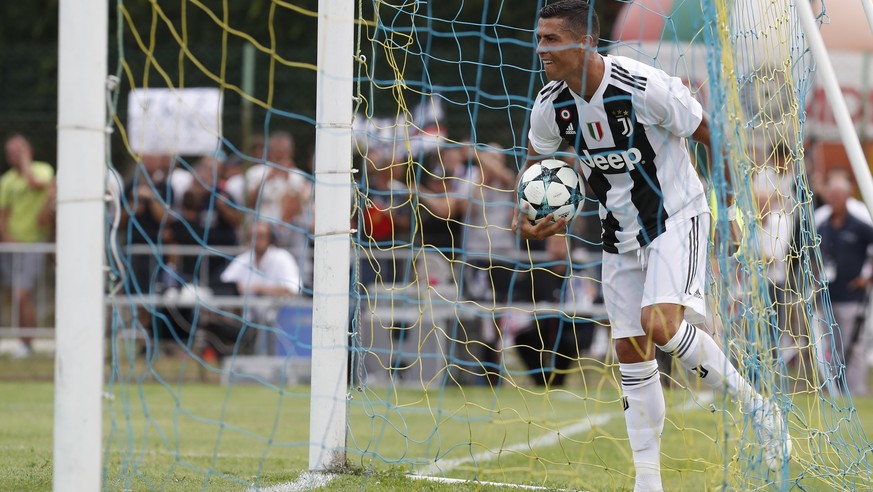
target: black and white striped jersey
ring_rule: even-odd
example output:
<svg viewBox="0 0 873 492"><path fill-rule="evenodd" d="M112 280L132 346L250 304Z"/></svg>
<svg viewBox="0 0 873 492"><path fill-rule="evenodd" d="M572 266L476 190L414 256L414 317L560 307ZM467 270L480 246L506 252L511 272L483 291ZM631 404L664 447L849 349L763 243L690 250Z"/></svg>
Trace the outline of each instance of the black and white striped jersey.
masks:
<svg viewBox="0 0 873 492"><path fill-rule="evenodd" d="M665 230L669 220L692 217L708 212L704 189L689 157L686 139L699 127L703 112L701 106L680 79L670 76L661 70L625 57L604 56L605 70L600 86L589 101L572 92L564 81L553 81L540 90L532 110L529 140L532 148L541 155L553 154L566 145L572 146L578 155L583 173L600 204L600 216L603 229L603 250L612 253L624 253L648 244Z"/></svg>

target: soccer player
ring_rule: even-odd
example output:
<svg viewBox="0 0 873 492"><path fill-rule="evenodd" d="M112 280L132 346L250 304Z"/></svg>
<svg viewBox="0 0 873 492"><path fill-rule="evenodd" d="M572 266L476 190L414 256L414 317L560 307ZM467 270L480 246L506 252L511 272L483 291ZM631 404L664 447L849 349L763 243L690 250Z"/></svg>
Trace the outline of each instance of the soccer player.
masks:
<svg viewBox="0 0 873 492"><path fill-rule="evenodd" d="M775 404L758 394L741 376L709 334L692 324L703 322L705 313L704 290L710 217L705 192L687 152L686 138L708 145L710 134L701 106L679 79L630 58L598 54L599 20L587 1L561 0L541 8L537 28L537 51L549 82L537 95L531 114L527 165L553 154L568 143L577 151L583 173L600 204L603 247L603 290L619 365L627 429L635 466L635 491L661 490L660 463L660 440L665 418L665 405L653 343L679 360L680 364L716 391L726 391L740 402L743 412L749 416L762 445L763 458L772 470L780 470L790 454L790 443L781 413ZM567 229L564 218L551 223L550 216L534 225L518 212L512 226L525 239L543 239Z"/></svg>

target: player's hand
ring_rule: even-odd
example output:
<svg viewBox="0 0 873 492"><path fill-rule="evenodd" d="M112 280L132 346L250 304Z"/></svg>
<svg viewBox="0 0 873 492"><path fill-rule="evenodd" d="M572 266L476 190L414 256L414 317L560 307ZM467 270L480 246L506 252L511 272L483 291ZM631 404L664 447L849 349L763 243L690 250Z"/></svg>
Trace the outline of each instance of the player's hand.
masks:
<svg viewBox="0 0 873 492"><path fill-rule="evenodd" d="M527 217L527 211L523 209L530 206L526 204L513 215L512 228L513 232L520 235L522 239L536 239L541 240L559 233L566 232L568 221L563 217L554 222L552 220L554 215L550 214L535 224L530 221Z"/></svg>

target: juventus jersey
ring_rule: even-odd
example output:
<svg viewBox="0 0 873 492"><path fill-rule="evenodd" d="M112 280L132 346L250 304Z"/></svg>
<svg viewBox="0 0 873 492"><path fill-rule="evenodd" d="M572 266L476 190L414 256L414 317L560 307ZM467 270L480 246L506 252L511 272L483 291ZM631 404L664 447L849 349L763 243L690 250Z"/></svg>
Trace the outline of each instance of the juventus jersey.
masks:
<svg viewBox="0 0 873 492"><path fill-rule="evenodd" d="M625 57L605 56L604 77L589 102L572 92L564 81L551 81L539 93L532 109L529 142L537 154L550 155L568 145L574 148L581 162L582 172L599 202L604 252L624 253L648 244L661 234L673 219L688 218L708 212L703 186L690 160L686 140L698 127L702 119L702 108L681 80L653 67Z"/></svg>

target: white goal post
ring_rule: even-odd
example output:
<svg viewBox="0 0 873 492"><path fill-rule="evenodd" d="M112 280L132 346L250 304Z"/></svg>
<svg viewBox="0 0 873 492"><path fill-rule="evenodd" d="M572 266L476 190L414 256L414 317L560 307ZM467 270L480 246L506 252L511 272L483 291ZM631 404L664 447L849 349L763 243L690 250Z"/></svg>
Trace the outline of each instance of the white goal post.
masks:
<svg viewBox="0 0 873 492"><path fill-rule="evenodd" d="M842 142L845 147L857 184L868 210L873 216L873 182L868 161L864 154L855 126L851 119L845 99L841 91L835 72L828 54L809 2L796 2L797 11L800 23L807 38L808 45L816 63L817 69L833 112ZM873 16L869 0L861 0L872 31L873 29Z"/></svg>
<svg viewBox="0 0 873 492"><path fill-rule="evenodd" d="M104 359L104 204L107 128L106 88L108 57L108 20L109 6L107 0L60 0L59 7L57 205L56 340L53 469L53 490L58 491L96 491L101 489L102 465L102 406Z"/></svg>
<svg viewBox="0 0 873 492"><path fill-rule="evenodd" d="M103 488L103 414L105 323L105 205L104 198L107 157L107 88L110 3L104 0L61 0L59 6L58 123L57 183L58 187L57 231L55 405L54 409L53 484L54 491L95 491ZM335 469L346 463L349 380L349 343L352 183L352 136L355 54L355 2L344 0L318 0L315 181L314 266L309 445L309 469L319 471ZM833 72L808 2L800 1L796 5L841 132L859 186L869 209L873 212L873 178ZM873 18L868 0L863 0L868 18Z"/></svg>
<svg viewBox="0 0 873 492"><path fill-rule="evenodd" d="M344 464L346 459L349 292L351 248L350 221L351 204L352 112L353 83L354 17L355 3L344 0L320 0L318 6L318 30L316 126L314 248L313 310L312 327L312 374L310 388L310 438L309 469L322 470Z"/></svg>

